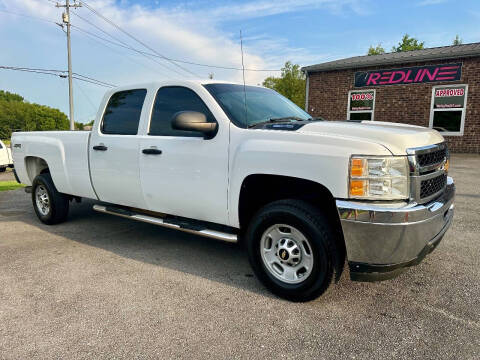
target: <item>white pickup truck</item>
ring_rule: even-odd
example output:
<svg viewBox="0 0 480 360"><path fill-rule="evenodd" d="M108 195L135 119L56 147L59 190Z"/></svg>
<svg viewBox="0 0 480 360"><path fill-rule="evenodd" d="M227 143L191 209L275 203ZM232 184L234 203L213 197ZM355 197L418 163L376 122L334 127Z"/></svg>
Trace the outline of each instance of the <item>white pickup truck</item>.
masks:
<svg viewBox="0 0 480 360"><path fill-rule="evenodd" d="M31 187L33 205L40 220L47 224L56 224L67 219L70 200L88 198L100 201L93 207L97 211L232 242L242 241L246 245L250 262L257 277L275 294L294 301L306 301L320 296L334 280L338 280L347 259L351 280L368 281L388 279L418 263L436 247L451 224L455 189L452 179L448 176L449 154L443 137L436 130L393 123L330 121L317 120L276 92L260 87L217 82L156 82L114 89L105 94L91 132L43 132L13 133L12 144L15 169L20 182Z"/></svg>
<svg viewBox="0 0 480 360"><path fill-rule="evenodd" d="M13 162L10 148L8 147L0 140L0 172L5 172L8 166L9 167L13 167Z"/></svg>

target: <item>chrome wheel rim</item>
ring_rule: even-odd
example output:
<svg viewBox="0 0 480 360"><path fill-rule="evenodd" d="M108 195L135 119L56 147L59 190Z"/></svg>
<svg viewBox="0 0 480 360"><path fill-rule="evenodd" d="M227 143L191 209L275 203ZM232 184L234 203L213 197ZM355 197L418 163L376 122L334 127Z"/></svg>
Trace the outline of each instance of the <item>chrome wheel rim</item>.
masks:
<svg viewBox="0 0 480 360"><path fill-rule="evenodd" d="M36 187L35 192L36 206L41 215L46 216L50 211L50 202L48 193L44 185L40 185Z"/></svg>
<svg viewBox="0 0 480 360"><path fill-rule="evenodd" d="M299 230L292 226L284 224L275 224L267 229L262 235L260 243L260 250L262 259L265 266L269 273L279 280L286 283L293 284L297 284L306 280L311 274L314 263L312 248L309 241Z"/></svg>

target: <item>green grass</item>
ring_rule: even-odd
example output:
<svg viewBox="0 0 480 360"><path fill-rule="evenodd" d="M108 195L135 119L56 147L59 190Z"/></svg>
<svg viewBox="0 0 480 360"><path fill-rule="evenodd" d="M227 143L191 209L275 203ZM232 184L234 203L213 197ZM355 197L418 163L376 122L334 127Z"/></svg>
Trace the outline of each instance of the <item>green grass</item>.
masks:
<svg viewBox="0 0 480 360"><path fill-rule="evenodd" d="M11 142L10 140L2 140L2 141L6 146L10 146Z"/></svg>
<svg viewBox="0 0 480 360"><path fill-rule="evenodd" d="M25 186L21 184L19 184L15 181L0 181L0 192L4 191L13 190L23 187Z"/></svg>

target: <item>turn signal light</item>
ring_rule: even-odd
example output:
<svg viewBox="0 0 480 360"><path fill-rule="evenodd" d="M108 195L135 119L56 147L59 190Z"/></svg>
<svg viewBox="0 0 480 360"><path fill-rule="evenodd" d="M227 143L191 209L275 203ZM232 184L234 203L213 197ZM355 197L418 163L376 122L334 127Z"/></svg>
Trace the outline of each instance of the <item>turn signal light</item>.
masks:
<svg viewBox="0 0 480 360"><path fill-rule="evenodd" d="M365 168L365 163L367 162L363 159L356 158L352 158L351 162L351 166L350 173L352 177L359 177L363 176Z"/></svg>
<svg viewBox="0 0 480 360"><path fill-rule="evenodd" d="M351 180L350 183L350 195L353 196L364 196L366 193L366 187L367 181L365 180Z"/></svg>

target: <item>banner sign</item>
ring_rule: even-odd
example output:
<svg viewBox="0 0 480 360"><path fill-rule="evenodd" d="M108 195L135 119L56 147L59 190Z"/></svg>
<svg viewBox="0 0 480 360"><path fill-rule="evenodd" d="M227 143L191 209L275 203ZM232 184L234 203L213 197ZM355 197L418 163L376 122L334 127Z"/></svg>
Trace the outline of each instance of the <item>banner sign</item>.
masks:
<svg viewBox="0 0 480 360"><path fill-rule="evenodd" d="M374 91L361 91L354 92L352 91L350 95L350 111L369 111L373 110L374 98Z"/></svg>
<svg viewBox="0 0 480 360"><path fill-rule="evenodd" d="M465 103L465 95L466 91L465 86L460 86L456 87L436 87L434 94L434 109L442 109L463 108Z"/></svg>
<svg viewBox="0 0 480 360"><path fill-rule="evenodd" d="M386 85L421 83L425 83L443 81L456 81L461 79L461 75L462 63L453 63L451 64L434 65L382 70L376 70L365 72L356 72L354 81L355 87L360 87Z"/></svg>

